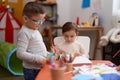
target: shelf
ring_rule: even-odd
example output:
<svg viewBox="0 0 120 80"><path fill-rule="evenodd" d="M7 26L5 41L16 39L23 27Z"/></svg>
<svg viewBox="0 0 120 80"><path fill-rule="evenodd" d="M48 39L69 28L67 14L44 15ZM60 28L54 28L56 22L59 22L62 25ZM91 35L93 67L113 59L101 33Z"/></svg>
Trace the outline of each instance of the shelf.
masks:
<svg viewBox="0 0 120 80"><path fill-rule="evenodd" d="M40 3L43 7L47 7L49 9L49 6L52 9L50 11L48 10L48 12L46 11L46 22L50 22L51 24L56 24L57 23L57 17L59 16L57 15L57 4L56 3L51 3L46 1L38 1L38 3ZM51 12L51 13L50 13ZM50 15L49 15L50 14Z"/></svg>
<svg viewBox="0 0 120 80"><path fill-rule="evenodd" d="M52 3L44 1L43 2L39 1L37 2L41 4L41 5L48 6L53 6L58 5L56 3Z"/></svg>

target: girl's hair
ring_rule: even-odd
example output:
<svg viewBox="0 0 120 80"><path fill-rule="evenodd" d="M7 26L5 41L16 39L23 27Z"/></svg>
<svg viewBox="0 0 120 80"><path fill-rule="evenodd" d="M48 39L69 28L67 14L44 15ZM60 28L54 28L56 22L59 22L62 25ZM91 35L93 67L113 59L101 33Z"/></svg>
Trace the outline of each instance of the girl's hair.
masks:
<svg viewBox="0 0 120 80"><path fill-rule="evenodd" d="M77 32L77 27L75 23L71 22L67 22L63 25L62 30L63 35L64 33L71 30L75 30L75 31L77 35L78 30Z"/></svg>
<svg viewBox="0 0 120 80"><path fill-rule="evenodd" d="M40 3L34 2L28 2L24 7L23 11L23 15L28 16L26 17L31 17L36 15L39 14L44 14L44 12Z"/></svg>

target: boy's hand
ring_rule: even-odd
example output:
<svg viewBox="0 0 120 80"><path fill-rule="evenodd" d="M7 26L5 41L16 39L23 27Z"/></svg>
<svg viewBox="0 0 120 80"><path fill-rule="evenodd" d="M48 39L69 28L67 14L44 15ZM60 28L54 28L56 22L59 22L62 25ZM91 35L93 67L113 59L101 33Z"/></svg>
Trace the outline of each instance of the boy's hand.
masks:
<svg viewBox="0 0 120 80"><path fill-rule="evenodd" d="M55 46L53 45L49 48L51 48L51 52L56 54L59 55L60 53L59 49Z"/></svg>
<svg viewBox="0 0 120 80"><path fill-rule="evenodd" d="M50 58L48 56L46 59L46 63L50 63Z"/></svg>
<svg viewBox="0 0 120 80"><path fill-rule="evenodd" d="M46 58L46 63L50 63L50 56ZM57 60L57 56L53 56L53 60L56 61Z"/></svg>
<svg viewBox="0 0 120 80"><path fill-rule="evenodd" d="M44 59L41 61L42 67L46 64L47 61L48 60Z"/></svg>

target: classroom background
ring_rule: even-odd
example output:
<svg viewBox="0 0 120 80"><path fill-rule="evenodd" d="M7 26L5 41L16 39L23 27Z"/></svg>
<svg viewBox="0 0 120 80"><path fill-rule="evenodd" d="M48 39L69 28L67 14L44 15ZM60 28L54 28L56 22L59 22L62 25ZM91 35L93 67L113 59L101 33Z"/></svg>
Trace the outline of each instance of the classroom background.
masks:
<svg viewBox="0 0 120 80"><path fill-rule="evenodd" d="M75 22L77 25L79 25L80 27L92 27L92 28L95 28L95 27L102 27L102 29L99 30L104 30L102 31L101 36L99 36L99 40L101 36L106 35L112 28L117 27L119 25L119 22L118 21L120 20L120 1L119 0L0 0L0 41L5 41L5 42L9 42L15 45L16 44L16 36L17 36L17 33L19 30L21 28L22 22L24 21L22 20L22 10L25 4L30 1L35 1L43 5L44 8L47 16L46 16L46 20L45 23L43 24L43 28L39 30L42 34L43 35L43 38L45 42L47 47L49 48L50 43L48 43L48 39L50 39L48 37L54 37L54 36L48 35L49 33L49 28L53 26L56 26L56 27L61 27L65 22L72 21L72 22ZM90 57L93 58L94 50L96 50L96 54L94 59L102 60L103 59L103 56L102 56L104 52L103 52L103 47L100 46L98 43L100 41L98 40L98 42L96 42L96 39L98 39L96 37L97 36L97 31L96 30L93 30L82 31L80 32L80 35L89 36L90 37L91 43L90 43ZM1 80L22 80L23 79L23 77L17 77L10 74L9 73L6 69L4 71L2 71L4 68L2 68L2 66L0 67L0 78L1 78ZM85 24L83 25L83 23L86 23L89 22L90 23L92 19L91 18L94 12L97 16L98 17L99 21L98 21L98 24L96 26L91 26L90 24L86 25ZM8 19L5 16L3 16L3 13L4 13L4 8L6 8L7 7L7 9L9 9L9 12L10 12L11 16L9 15L8 18L10 19L8 22L7 22ZM13 32L11 33L8 32L8 33L6 32L7 29L6 29L6 27L9 27L7 26L7 23L10 23L13 24L10 27L13 27L9 29L12 29ZM60 36L61 35L61 31L57 30L57 32L56 31L50 34L54 34L55 36ZM14 19L14 23L11 23L11 16L12 16L12 19ZM8 12L7 14L9 14ZM18 26L16 27L16 25ZM5 35L7 33L7 35ZM98 44L96 45L96 43ZM2 73L4 73L3 75ZM8 77L6 77L7 75ZM11 35L8 35L11 34Z"/></svg>

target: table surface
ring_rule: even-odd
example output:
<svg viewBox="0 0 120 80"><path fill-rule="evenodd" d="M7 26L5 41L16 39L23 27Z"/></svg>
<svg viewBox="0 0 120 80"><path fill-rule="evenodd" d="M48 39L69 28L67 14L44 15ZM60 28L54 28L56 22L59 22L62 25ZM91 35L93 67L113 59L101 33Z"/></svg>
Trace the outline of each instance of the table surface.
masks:
<svg viewBox="0 0 120 80"><path fill-rule="evenodd" d="M35 80L52 80L50 72L50 67L49 69L50 65L48 64L46 64L41 70L38 74ZM102 63L106 63L104 64L109 63L107 64L111 63L113 63L107 60L92 60L92 64ZM72 76L73 75L69 72L66 72L65 75L65 80L70 80Z"/></svg>

